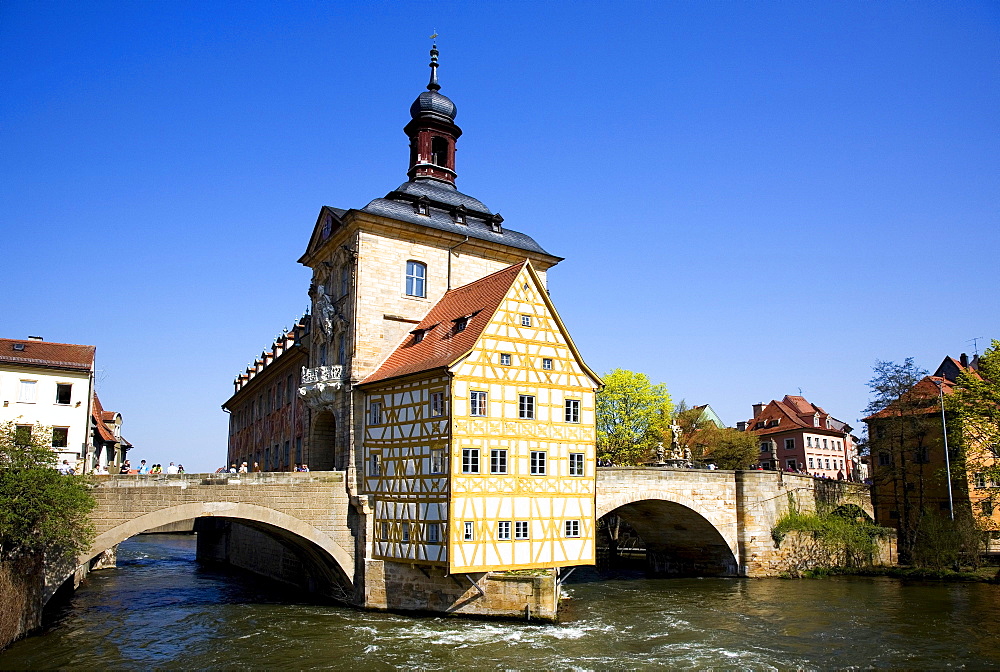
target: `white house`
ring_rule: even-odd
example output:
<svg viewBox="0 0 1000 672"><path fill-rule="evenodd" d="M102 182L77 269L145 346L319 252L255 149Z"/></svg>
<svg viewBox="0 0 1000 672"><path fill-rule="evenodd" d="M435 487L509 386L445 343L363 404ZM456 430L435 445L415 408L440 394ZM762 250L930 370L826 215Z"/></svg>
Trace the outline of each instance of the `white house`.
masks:
<svg viewBox="0 0 1000 672"><path fill-rule="evenodd" d="M95 346L67 344L47 342L37 337L30 337L26 340L0 339L0 422L13 421L21 431L31 431L37 423L51 428L50 442L60 462L65 459L73 466L78 459L86 458L90 444L91 416L93 399Z"/></svg>

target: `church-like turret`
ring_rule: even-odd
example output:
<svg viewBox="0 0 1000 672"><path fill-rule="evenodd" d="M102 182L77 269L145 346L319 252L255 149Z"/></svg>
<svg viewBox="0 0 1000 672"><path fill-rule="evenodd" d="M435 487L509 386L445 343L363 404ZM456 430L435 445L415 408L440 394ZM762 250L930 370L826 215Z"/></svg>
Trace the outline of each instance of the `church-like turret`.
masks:
<svg viewBox="0 0 1000 672"><path fill-rule="evenodd" d="M435 43L430 51L431 59L430 66L431 72L427 90L419 95L410 107L411 121L403 128L410 140L410 157L408 173L410 180L432 179L454 184L456 175L455 166L456 142L463 132L454 122L457 112L455 104L446 96L439 93L440 87L437 77L438 53Z"/></svg>

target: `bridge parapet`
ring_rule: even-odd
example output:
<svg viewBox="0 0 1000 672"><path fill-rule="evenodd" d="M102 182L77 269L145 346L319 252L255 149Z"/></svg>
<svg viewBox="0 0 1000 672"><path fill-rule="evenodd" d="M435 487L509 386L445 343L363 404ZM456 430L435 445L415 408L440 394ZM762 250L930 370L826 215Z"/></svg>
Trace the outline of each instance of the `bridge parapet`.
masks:
<svg viewBox="0 0 1000 672"><path fill-rule="evenodd" d="M248 486L265 485L297 485L305 483L344 483L344 471L314 471L312 472L255 472L238 474L228 473L140 474L132 474L93 476L93 484L99 488L164 487L216 486L220 485L235 486L244 485Z"/></svg>

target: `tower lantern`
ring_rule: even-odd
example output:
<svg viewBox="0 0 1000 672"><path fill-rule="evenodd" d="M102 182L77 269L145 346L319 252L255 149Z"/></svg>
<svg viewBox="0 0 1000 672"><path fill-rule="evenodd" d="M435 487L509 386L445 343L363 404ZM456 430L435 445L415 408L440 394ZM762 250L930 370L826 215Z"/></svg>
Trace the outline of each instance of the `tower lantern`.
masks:
<svg viewBox="0 0 1000 672"><path fill-rule="evenodd" d="M410 180L428 179L441 181L454 185L456 175L455 166L456 142L463 132L454 122L457 112L456 106L450 99L439 92L440 88L437 77L438 53L435 43L430 51L431 60L430 64L431 72L427 90L419 95L410 107L411 121L403 128L410 140L410 157L408 173Z"/></svg>

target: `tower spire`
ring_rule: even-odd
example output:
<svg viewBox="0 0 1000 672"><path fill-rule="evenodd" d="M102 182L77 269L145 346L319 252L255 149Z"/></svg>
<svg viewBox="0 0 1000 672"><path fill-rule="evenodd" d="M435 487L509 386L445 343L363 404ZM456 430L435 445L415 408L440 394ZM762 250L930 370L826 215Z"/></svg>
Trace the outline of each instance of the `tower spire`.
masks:
<svg viewBox="0 0 1000 672"><path fill-rule="evenodd" d="M436 46L436 39L439 35L435 32L431 37L432 41L432 47L430 51L431 60L429 65L431 69L430 78L427 89L431 91L437 91L441 89L437 78L438 58L439 52Z"/></svg>

